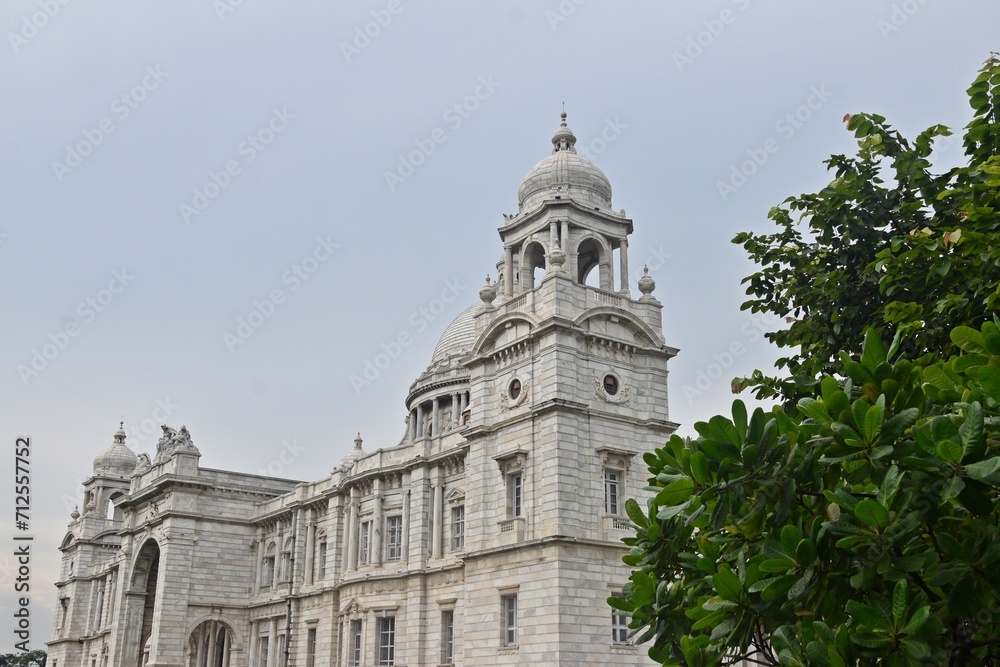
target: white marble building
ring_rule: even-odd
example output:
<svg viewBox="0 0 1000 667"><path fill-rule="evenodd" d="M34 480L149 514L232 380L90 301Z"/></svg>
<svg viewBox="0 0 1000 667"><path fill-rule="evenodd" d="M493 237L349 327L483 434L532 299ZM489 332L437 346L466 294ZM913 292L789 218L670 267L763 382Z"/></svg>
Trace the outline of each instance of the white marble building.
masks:
<svg viewBox="0 0 1000 667"><path fill-rule="evenodd" d="M601 170L577 153L565 117L552 139L553 151L529 172L518 192L519 210L498 230L504 247L497 282L483 286L479 303L462 312L441 337L428 367L406 395L407 427L400 443L366 452L361 442L328 476L310 483L199 467L200 454L186 428L165 430L152 460L127 448L123 430L95 460L81 513L74 513L64 542L56 621L49 647L49 667L212 667L501 665L590 666L651 664L643 648L630 645L624 619L605 603L628 581L621 538L630 532L623 505L646 485L641 453L662 444L677 427L668 419L667 365L676 350L665 345L653 281L647 274L634 287L627 284L630 219L611 208L611 185Z"/></svg>

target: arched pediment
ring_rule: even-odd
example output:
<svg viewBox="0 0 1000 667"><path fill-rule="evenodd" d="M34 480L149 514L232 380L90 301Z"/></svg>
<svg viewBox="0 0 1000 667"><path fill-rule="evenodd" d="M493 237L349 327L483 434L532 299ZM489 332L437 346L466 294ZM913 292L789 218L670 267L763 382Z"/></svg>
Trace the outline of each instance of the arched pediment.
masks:
<svg viewBox="0 0 1000 667"><path fill-rule="evenodd" d="M77 539L73 532L69 532L63 539L60 545L60 550L65 550L69 548L74 545Z"/></svg>
<svg viewBox="0 0 1000 667"><path fill-rule="evenodd" d="M659 340L659 335L650 327L632 314L624 310L610 306L604 306L590 309L578 317L574 322L575 326L599 335L620 340L635 345L660 348L662 344Z"/></svg>
<svg viewBox="0 0 1000 667"><path fill-rule="evenodd" d="M526 313L516 312L503 315L494 320L484 332L477 339L472 349L472 354L484 354L529 335L537 326L537 321Z"/></svg>

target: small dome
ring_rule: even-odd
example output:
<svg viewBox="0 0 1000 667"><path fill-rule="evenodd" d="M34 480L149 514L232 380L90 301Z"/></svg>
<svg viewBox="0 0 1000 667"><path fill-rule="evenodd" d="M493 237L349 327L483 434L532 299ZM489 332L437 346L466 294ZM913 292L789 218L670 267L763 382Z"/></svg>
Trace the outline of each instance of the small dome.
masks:
<svg viewBox="0 0 1000 667"><path fill-rule="evenodd" d="M94 459L93 466L94 475L128 478L132 475L137 463L137 455L125 445L126 434L121 423L119 429L115 434L113 444L102 452Z"/></svg>
<svg viewBox="0 0 1000 667"><path fill-rule="evenodd" d="M365 457L368 454L362 449L363 441L359 432L354 441L355 447L341 460L340 469L346 471L350 470L356 461Z"/></svg>
<svg viewBox="0 0 1000 667"><path fill-rule="evenodd" d="M432 356L431 365L457 354L466 353L471 350L476 338L475 317L477 311L484 305L480 303L468 308L458 315L445 330L438 342Z"/></svg>
<svg viewBox="0 0 1000 667"><path fill-rule="evenodd" d="M578 154L575 149L576 137L565 121L567 115L563 112L561 125L552 138L553 154L542 160L529 171L518 191L519 209L531 208L546 199L558 196L575 199L587 205L608 209L611 205L612 188L607 176L588 159Z"/></svg>

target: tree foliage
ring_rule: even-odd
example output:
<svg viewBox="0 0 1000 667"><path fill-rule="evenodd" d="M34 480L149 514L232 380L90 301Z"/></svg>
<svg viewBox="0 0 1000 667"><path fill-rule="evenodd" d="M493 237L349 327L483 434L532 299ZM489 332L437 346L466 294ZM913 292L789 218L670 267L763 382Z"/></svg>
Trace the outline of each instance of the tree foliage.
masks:
<svg viewBox="0 0 1000 667"><path fill-rule="evenodd" d="M802 398L793 409L748 414L741 400L734 403L731 418L719 416L695 425L699 438L686 441L676 434L665 446L645 455L656 496L645 509L632 499L626 507L638 530L626 562L635 568L624 600L610 599L609 603L632 614L631 628L644 629L639 641L654 640L649 655L666 664L699 667L731 664L747 656L766 664L842 667L857 665L1000 665L1000 321L955 329L949 339L965 354L920 366L885 348L877 331L868 333L859 362L842 355L840 369L846 378L824 377L811 397Z"/></svg>
<svg viewBox="0 0 1000 667"><path fill-rule="evenodd" d="M34 651L4 654L0 654L0 667L44 667L46 661L47 655L44 650L39 649Z"/></svg>
<svg viewBox="0 0 1000 667"><path fill-rule="evenodd" d="M968 92L976 115L963 136L967 164L936 176L929 159L935 139L949 136L948 128L933 126L910 143L875 114L857 114L847 120L860 143L857 157L833 156L828 162L836 178L819 193L792 198L770 212L780 231L769 235L742 234L737 237L761 268L745 280L750 297L743 308L789 317L790 327L767 335L772 342L793 350L777 363L787 377L767 377L759 371L734 385L755 387L758 397L782 397L783 406L749 413L741 400L733 403L732 414L696 424L697 439L676 437L645 457L654 496L644 508L632 499L625 506L637 529L626 562L634 568L623 599L609 598L611 606L629 613L639 642L653 641L648 653L663 664L702 667L732 664L745 658L767 665L838 667L878 665L1000 665L1000 317L1000 140L1000 61L990 58Z"/></svg>
<svg viewBox="0 0 1000 667"><path fill-rule="evenodd" d="M953 350L948 334L957 325L979 326L1000 303L1000 60L991 57L967 92L976 117L966 127L963 142L967 164L939 174L933 173L930 158L936 144L955 141L947 127L934 125L910 141L891 128L884 117L871 113L844 117L859 142L857 156L834 155L825 162L836 177L820 192L791 197L768 213L779 230L768 234L739 233L732 241L743 245L760 270L744 279L750 297L741 308L785 317L789 328L767 333L768 340L789 351L775 365L788 371L786 377L768 377L759 371L735 383L735 388L754 387L758 398L781 397L792 401L833 370L841 351L859 355L866 325L882 327L887 343L897 331L902 332L906 353L915 358L927 353L942 358Z"/></svg>

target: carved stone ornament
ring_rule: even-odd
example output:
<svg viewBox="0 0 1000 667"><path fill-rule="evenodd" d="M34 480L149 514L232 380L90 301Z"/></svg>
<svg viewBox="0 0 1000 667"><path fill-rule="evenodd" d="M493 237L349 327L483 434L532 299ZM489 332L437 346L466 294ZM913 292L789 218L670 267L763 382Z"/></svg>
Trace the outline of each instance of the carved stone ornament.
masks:
<svg viewBox="0 0 1000 667"><path fill-rule="evenodd" d="M144 452L138 455L137 459L137 464L133 472L133 477L142 475L150 470L152 466L149 455Z"/></svg>
<svg viewBox="0 0 1000 667"><path fill-rule="evenodd" d="M595 396L611 404L626 405L630 403L630 389L625 386L620 386L617 392L613 395L609 394L605 389L603 382L603 377L609 373L605 373L594 378L595 392Z"/></svg>
<svg viewBox="0 0 1000 667"><path fill-rule="evenodd" d="M190 434L186 428L186 426L182 426L178 431L166 425L162 425L163 434L157 443L156 463L162 462L177 452L191 453L198 454L199 452L193 444Z"/></svg>
<svg viewBox="0 0 1000 667"><path fill-rule="evenodd" d="M510 398L510 385L517 378L511 377L505 385L501 393L501 411L507 411L519 407L525 402L530 391L530 383L526 380L520 380L520 390L516 398Z"/></svg>
<svg viewBox="0 0 1000 667"><path fill-rule="evenodd" d="M516 451L494 457L497 462L501 472L504 475L524 471L526 462L527 452L520 450Z"/></svg>

